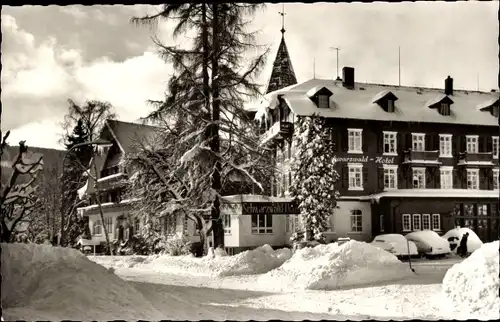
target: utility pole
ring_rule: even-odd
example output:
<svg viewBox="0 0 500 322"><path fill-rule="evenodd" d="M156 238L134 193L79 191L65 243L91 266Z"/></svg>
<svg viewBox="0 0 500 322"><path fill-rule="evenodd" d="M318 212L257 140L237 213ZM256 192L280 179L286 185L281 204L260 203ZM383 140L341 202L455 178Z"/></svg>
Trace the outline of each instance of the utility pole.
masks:
<svg viewBox="0 0 500 322"><path fill-rule="evenodd" d="M336 50L336 66L337 76L337 80L339 80L340 79L339 74L339 50L342 48L338 47L330 47L331 50Z"/></svg>
<svg viewBox="0 0 500 322"><path fill-rule="evenodd" d="M401 59L400 48L401 48L399 45L398 50L398 83L400 87L401 85Z"/></svg>

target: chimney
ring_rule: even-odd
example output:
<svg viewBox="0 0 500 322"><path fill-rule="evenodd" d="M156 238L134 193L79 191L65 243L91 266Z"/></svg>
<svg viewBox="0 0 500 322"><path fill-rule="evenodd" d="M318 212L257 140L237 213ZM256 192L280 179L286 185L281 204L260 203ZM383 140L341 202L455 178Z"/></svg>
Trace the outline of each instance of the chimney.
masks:
<svg viewBox="0 0 500 322"><path fill-rule="evenodd" d="M449 75L445 80L445 94L448 95L453 95L453 77L452 79Z"/></svg>
<svg viewBox="0 0 500 322"><path fill-rule="evenodd" d="M352 67L343 67L342 71L343 73L343 86L347 88L354 88L354 81L355 83L354 74L354 68Z"/></svg>

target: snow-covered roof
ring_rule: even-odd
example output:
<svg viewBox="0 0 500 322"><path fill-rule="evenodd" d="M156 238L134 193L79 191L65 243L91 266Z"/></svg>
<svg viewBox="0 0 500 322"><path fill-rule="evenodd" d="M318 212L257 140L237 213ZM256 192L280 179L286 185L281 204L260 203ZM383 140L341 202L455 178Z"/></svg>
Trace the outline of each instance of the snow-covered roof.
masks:
<svg viewBox="0 0 500 322"><path fill-rule="evenodd" d="M383 98L389 95L391 95L395 100L399 99L390 91L388 90L384 90L374 96L372 99L372 103L377 103Z"/></svg>
<svg viewBox="0 0 500 322"><path fill-rule="evenodd" d="M490 107L498 103L500 100L498 97L496 97L481 103L477 105L477 109L481 111Z"/></svg>
<svg viewBox="0 0 500 322"><path fill-rule="evenodd" d="M374 200L378 202L381 198L386 197L404 197L427 198L427 197L442 198L446 197L453 198L499 198L499 190L483 190L461 189L400 189L398 190L394 190L383 192L377 194L361 197L361 199L368 200Z"/></svg>
<svg viewBox="0 0 500 322"><path fill-rule="evenodd" d="M390 121L420 122L498 126L498 119L489 113L476 109L479 104L498 98L498 93L458 90L454 90L453 97L453 106L450 115L442 115L428 106L449 96L443 95L444 89L434 89L362 83L356 83L353 90L343 87L342 82L329 79L311 79L311 80L276 91L265 95L266 103L262 103L256 116L257 120L266 114L268 109L273 109L278 105L277 97L282 94L284 99L294 114L301 116L306 116L316 114L320 116L332 118L358 119ZM331 100L337 108L331 109L319 109L314 102L307 97L307 92L316 87L325 87L333 93ZM379 95L383 91L391 91L398 99L396 103L397 113L387 113L373 102L374 96Z"/></svg>
<svg viewBox="0 0 500 322"><path fill-rule="evenodd" d="M228 203L253 202L292 202L294 198L288 197L277 197L258 195L252 195L248 194L246 195L237 195L223 196L222 198L223 202Z"/></svg>

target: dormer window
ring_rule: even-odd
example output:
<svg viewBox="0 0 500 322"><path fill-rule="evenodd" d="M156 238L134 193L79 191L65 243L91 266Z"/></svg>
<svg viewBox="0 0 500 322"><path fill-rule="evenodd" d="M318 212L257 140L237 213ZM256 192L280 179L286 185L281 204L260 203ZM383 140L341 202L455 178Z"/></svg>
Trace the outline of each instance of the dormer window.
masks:
<svg viewBox="0 0 500 322"><path fill-rule="evenodd" d="M329 108L329 96L323 94L318 96L318 107L321 108Z"/></svg>
<svg viewBox="0 0 500 322"><path fill-rule="evenodd" d="M500 107L499 105L494 105L491 110L491 114L496 117L498 118L499 117L499 113Z"/></svg>
<svg viewBox="0 0 500 322"><path fill-rule="evenodd" d="M498 118L500 113L499 109L500 105L500 99L496 98L482 103L477 106L477 109L481 111L489 111L494 117Z"/></svg>
<svg viewBox="0 0 500 322"><path fill-rule="evenodd" d="M445 102L441 102L439 111L441 115L447 116L450 115L450 107L449 103Z"/></svg>
<svg viewBox="0 0 500 322"><path fill-rule="evenodd" d="M395 101L399 99L390 91L386 91L379 92L372 100L372 104L377 104L387 112L390 113L394 113L395 111Z"/></svg>

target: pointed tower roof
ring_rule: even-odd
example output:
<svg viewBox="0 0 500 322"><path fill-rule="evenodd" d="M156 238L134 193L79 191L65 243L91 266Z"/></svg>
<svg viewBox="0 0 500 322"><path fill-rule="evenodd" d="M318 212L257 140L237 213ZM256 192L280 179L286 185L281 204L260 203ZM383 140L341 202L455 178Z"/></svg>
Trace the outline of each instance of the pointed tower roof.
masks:
<svg viewBox="0 0 500 322"><path fill-rule="evenodd" d="M285 14L283 5L283 11L278 13L282 16L282 29L280 30L282 34L281 42L277 52L276 57L273 63L273 67L271 75L267 87L266 94L298 83L295 75L290 57L287 48L285 41L284 35L285 31L284 24L284 16Z"/></svg>

